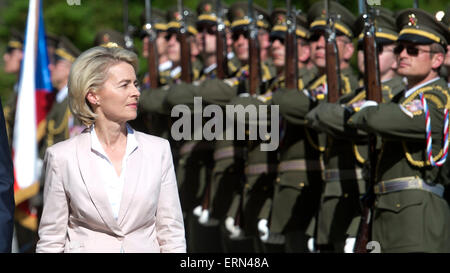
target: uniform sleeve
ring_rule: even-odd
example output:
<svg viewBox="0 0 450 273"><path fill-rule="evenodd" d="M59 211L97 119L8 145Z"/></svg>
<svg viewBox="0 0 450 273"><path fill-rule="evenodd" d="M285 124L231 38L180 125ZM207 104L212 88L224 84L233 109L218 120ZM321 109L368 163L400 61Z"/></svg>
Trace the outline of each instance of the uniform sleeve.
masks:
<svg viewBox="0 0 450 273"><path fill-rule="evenodd" d="M170 115L170 110L166 100L167 98L168 90L169 86L159 88L142 90L139 101L139 110L143 112L157 113L164 115Z"/></svg>
<svg viewBox="0 0 450 273"><path fill-rule="evenodd" d="M197 89L196 95L201 96L204 101L211 104L215 104L219 105L224 106L234 98L237 94L237 86L232 86L232 79L223 80L217 79L210 79L204 81ZM228 84L224 81L231 82Z"/></svg>
<svg viewBox="0 0 450 273"><path fill-rule="evenodd" d="M279 105L280 113L285 119L293 124L302 125L306 124L305 117L308 112L317 104L312 100L302 91L295 89L281 89L273 94L273 104Z"/></svg>
<svg viewBox="0 0 450 273"><path fill-rule="evenodd" d="M10 149L9 150L8 138L5 126L5 120L3 114L3 110L0 103L0 253L9 252L11 251L11 247L13 232L14 204L14 195L13 186L14 182L13 167Z"/></svg>
<svg viewBox="0 0 450 273"><path fill-rule="evenodd" d="M367 107L352 116L349 120L349 125L371 132L376 133L383 137L395 139L426 140L425 116L423 111L419 111L415 113L408 112L405 108L398 104L391 102L392 103L381 104L375 107ZM442 138L444 113L442 109L440 109L430 100L428 103L431 121L432 135L434 139L438 139Z"/></svg>
<svg viewBox="0 0 450 273"><path fill-rule="evenodd" d="M69 213L69 206L60 171L57 165L57 161L51 148L48 148L44 158L45 174L44 199L44 206L38 233L40 239L37 244L36 248L36 252L62 252L64 251L68 225Z"/></svg>
<svg viewBox="0 0 450 273"><path fill-rule="evenodd" d="M195 86L193 84L183 83L179 83L181 84L174 85L169 89L171 90L167 92L167 103L170 108L174 107L173 106L181 104L186 105L192 110L194 109L194 96L195 98L194 90Z"/></svg>
<svg viewBox="0 0 450 273"><path fill-rule="evenodd" d="M336 138L351 138L356 139L368 136L364 132L348 126L347 121L350 117L353 111L339 104L335 103L326 103L328 102L320 104L311 111L306 117L308 124L312 127L317 130L321 130L332 136Z"/></svg>
<svg viewBox="0 0 450 273"><path fill-rule="evenodd" d="M162 172L161 187L156 216L156 229L157 237L160 247L162 253L174 252L181 253L185 253L186 251L185 233L182 212L179 198L175 174L169 142L165 140L165 148L162 157Z"/></svg>

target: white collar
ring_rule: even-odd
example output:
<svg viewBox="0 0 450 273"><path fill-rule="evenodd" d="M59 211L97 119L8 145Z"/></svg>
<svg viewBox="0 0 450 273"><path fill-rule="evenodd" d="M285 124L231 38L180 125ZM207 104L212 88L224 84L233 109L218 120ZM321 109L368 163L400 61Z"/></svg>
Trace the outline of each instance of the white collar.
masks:
<svg viewBox="0 0 450 273"><path fill-rule="evenodd" d="M127 133L127 138L126 151L125 156L127 156L133 152L134 150L138 148L138 143L135 136L135 132L133 128L127 124L126 123ZM91 149L100 154L104 157L109 159L100 142L97 135L95 129L94 131L95 125L96 124L93 124L90 129L91 137Z"/></svg>
<svg viewBox="0 0 450 273"><path fill-rule="evenodd" d="M160 72L163 71L170 69L172 66L172 62L169 60L161 64L159 64L158 69Z"/></svg>
<svg viewBox="0 0 450 273"><path fill-rule="evenodd" d="M435 78L434 78L426 82L416 86L412 88L407 90L405 93L405 98L409 97L412 94L416 91L424 86L429 84L440 79L441 78L437 77Z"/></svg>
<svg viewBox="0 0 450 273"><path fill-rule="evenodd" d="M181 72L181 66L176 66L178 67L173 68L170 73L170 75L173 79L174 78Z"/></svg>
<svg viewBox="0 0 450 273"><path fill-rule="evenodd" d="M203 69L204 74L208 74L212 71L217 67L217 64L215 63Z"/></svg>
<svg viewBox="0 0 450 273"><path fill-rule="evenodd" d="M67 85L62 88L62 89L57 92L56 96L55 100L56 98L57 103L61 103L66 98L68 94L68 89Z"/></svg>

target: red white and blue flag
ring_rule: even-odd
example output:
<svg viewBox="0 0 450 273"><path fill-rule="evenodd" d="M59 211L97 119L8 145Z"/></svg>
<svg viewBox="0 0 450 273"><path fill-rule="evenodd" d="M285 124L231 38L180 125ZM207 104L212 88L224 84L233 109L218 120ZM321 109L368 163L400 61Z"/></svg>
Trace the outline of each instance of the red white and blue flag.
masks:
<svg viewBox="0 0 450 273"><path fill-rule="evenodd" d="M20 76L15 117L12 151L15 175L14 187L15 193L15 199L18 209L23 208L26 210L26 214L30 216L26 200L38 193L39 189L38 164L38 128L45 129L45 117L51 106L52 98L52 88L50 76L50 72L48 68L48 58L42 8L42 1L38 0L30 0L26 27L25 38L24 57ZM29 223L29 227L34 229L35 224L33 220L33 224Z"/></svg>

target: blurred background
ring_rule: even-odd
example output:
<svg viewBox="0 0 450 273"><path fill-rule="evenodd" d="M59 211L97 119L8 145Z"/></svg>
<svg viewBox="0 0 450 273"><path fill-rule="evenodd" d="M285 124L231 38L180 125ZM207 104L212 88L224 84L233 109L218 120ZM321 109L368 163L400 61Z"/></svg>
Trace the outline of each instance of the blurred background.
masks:
<svg viewBox="0 0 450 273"><path fill-rule="evenodd" d="M47 33L66 36L82 51L91 47L97 30L104 28L112 28L123 32L123 13L124 1L120 0L43 0L43 5L45 26ZM28 5L28 0L0 0L0 55L3 56L11 27L23 32L25 28ZM3 57L0 61L0 97L3 103L17 80L15 76L5 74L3 70ZM143 11L145 2L141 0L128 0L129 18L129 23L140 28L140 16ZM433 14L439 11L446 11L450 6L449 0L419 0L419 7ZM413 7L414 0L381 0L381 6L396 11L406 8ZM254 0L255 3L267 9L272 2L273 8L286 6L286 0ZM152 5L165 11L169 7L177 4L177 0L152 0ZM291 0L296 7L306 12L311 4L319 0ZM356 15L358 14L358 0L338 0ZM183 0L184 5L194 10L199 0ZM142 45L140 39L134 39L136 52L140 53ZM141 58L140 73L146 68L145 60ZM232 4L236 0L222 0L228 4Z"/></svg>

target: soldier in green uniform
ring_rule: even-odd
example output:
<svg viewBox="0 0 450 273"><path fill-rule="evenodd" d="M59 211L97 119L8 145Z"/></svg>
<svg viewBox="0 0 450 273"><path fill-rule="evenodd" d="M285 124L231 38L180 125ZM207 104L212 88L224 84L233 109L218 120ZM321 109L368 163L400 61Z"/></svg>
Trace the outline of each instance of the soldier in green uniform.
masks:
<svg viewBox="0 0 450 273"><path fill-rule="evenodd" d="M55 63L49 65L51 76L52 85L57 92L55 97L55 101L46 117L46 128L43 141L40 147L40 157L43 158L46 148L58 142L68 139L71 135L70 129L71 129L75 122L71 116L68 106L68 96L67 83L70 70L72 64L80 53L80 52L66 37L60 37L54 55Z"/></svg>
<svg viewBox="0 0 450 273"><path fill-rule="evenodd" d="M284 251L289 252L307 252L305 230L318 207L320 192L320 183L308 183L308 179L315 177L320 180L320 164L318 170L314 170L312 166L307 172L305 161L305 135L303 126L292 124L282 117L281 124L279 155L280 161L278 165L272 205L269 210L270 214L266 211L266 217L261 219L258 224L260 231L268 233L268 242L273 234L282 234L285 239ZM310 58L310 50L308 41L309 35L307 17L303 13L297 16L297 21L298 69L298 88L303 89L314 77L314 69L306 69L307 64ZM280 42L285 40L287 27L285 20L286 11L275 9L272 15L275 23L271 33L272 49L276 49ZM283 91L279 91L273 94L273 104L278 104L278 99L283 95ZM277 64L277 54L273 54L272 57L275 64ZM280 74L283 78L281 88L284 84L284 74ZM311 157L309 163L314 162ZM314 151L318 157L319 153Z"/></svg>
<svg viewBox="0 0 450 273"><path fill-rule="evenodd" d="M7 46L6 51L3 56L4 66L3 68L5 73L10 74L16 74L18 79L19 79L22 57L23 59L23 35L15 29L11 29L11 34ZM16 83L11 91L3 109L6 125L6 129L8 134L8 138L10 146L12 146L13 130L15 115L17 95L18 83Z"/></svg>
<svg viewBox="0 0 450 273"><path fill-rule="evenodd" d="M334 212L340 201L348 197L349 189L357 185L355 180L362 180L360 171L356 171L356 160L353 156L351 143L341 143L333 139L334 145L327 144L328 150L324 155L325 170L323 175L326 182L317 223L313 220L307 230L307 235L316 237L316 244L322 245L322 251L331 250L343 251L346 230L353 216L348 217L343 222L341 217L334 217ZM327 23L324 0L316 3L308 10L308 18L311 35L310 40L311 56L312 62L318 67L318 73L315 79L302 91L294 90L286 90L280 93L278 98L274 98L274 102L280 105L280 113L288 122L299 125L305 125L305 116L314 106L323 102L326 97L326 78L325 41L324 32ZM336 42L338 49L341 74L340 75L341 87L340 94L348 94L357 87L357 78L349 63L354 51L351 39L353 38L355 18L344 6L330 0L329 13L335 15ZM310 165L315 174L321 170L321 157L319 152L325 152L324 135L317 136L316 132L304 126L302 131L305 139L305 158L316 163ZM303 183L310 185L314 183L321 184L320 176L316 176ZM348 181L347 185L352 185L341 190L340 180Z"/></svg>
<svg viewBox="0 0 450 273"><path fill-rule="evenodd" d="M273 174L273 164L269 164L267 156L258 158L257 152L260 144L258 140L254 142L231 140L216 141L214 157L215 161L213 180L219 187L228 189L245 186L242 192L233 195L230 191L216 198L216 212L220 211L222 216L226 215L225 226L230 235L224 234L223 238L226 251L259 251L259 246L254 243L258 243L257 218L259 212L266 199L271 196L270 178ZM234 53L241 62L241 68L235 76L217 84L213 81L205 82L200 90L206 102L222 105L228 104L233 105L239 104L246 105L258 103L253 98L245 99L248 94L248 60L249 56L248 45L248 31L249 21L247 17L248 13L248 3L238 2L230 7L229 16L231 23L231 27ZM267 91L268 84L274 75L267 65L261 62L261 86L257 92L261 94ZM267 12L255 4L254 9L258 31L270 24ZM239 227L235 227L237 218L242 219ZM227 200L221 204L217 202ZM242 98L236 98L237 94ZM238 235L242 231L242 236Z"/></svg>
<svg viewBox="0 0 450 273"><path fill-rule="evenodd" d="M360 87L350 94L342 96L336 103L322 103L312 110L306 117L310 125L317 130L321 130L336 139L354 139L355 143L353 147L354 155L360 164L367 164L367 134L353 130L347 126L346 122L352 112L357 112L366 100L366 91L364 87ZM404 84L402 78L396 74L397 62L393 52L398 35L396 28L395 19L392 12L380 7L376 7L373 12L376 31L375 36L378 52L378 58L380 78L382 86L382 102L389 102L395 95L404 90ZM360 217L357 213L346 232L348 237L345 252L352 252ZM358 49L362 51L362 44L364 23L363 14L357 20L356 25L358 32L362 34L359 36ZM358 204L358 200L365 192L365 187L359 187L359 194L349 194L346 201L354 204ZM341 215L337 210L336 217ZM353 202L347 200L354 198ZM361 71L364 72L364 66ZM356 205L355 209L360 207Z"/></svg>
<svg viewBox="0 0 450 273"><path fill-rule="evenodd" d="M156 33L155 43L157 52L158 63L159 81L159 85L162 86L169 82L169 78L170 70L172 67L172 63L169 59L167 55L167 43L166 39L167 31L168 26L167 25L166 14L162 11L156 8L152 7L151 12L151 21L153 29ZM142 56L147 59L148 55L149 37L145 29L146 22L145 16L145 12L143 12L140 18L142 27L140 33L140 37L142 41L143 45L142 50ZM148 73L146 73L141 81L141 88L144 90L150 88Z"/></svg>
<svg viewBox="0 0 450 273"><path fill-rule="evenodd" d="M445 110L449 108L449 95L446 82L439 78L439 69L444 62L445 50L450 39L450 33L447 27L425 11L418 9L409 9L399 12L396 19L399 35L394 52L397 56L399 74L407 78L408 82L405 90L393 97L391 102L374 106L373 101L349 118L349 125L381 136L383 141L377 164L374 191L376 195L372 220L372 239L380 244L381 252L450 252L450 212L448 204L443 198L443 181L439 179L442 161L447 156L443 150L448 132L444 132Z"/></svg>
<svg viewBox="0 0 450 273"><path fill-rule="evenodd" d="M168 75L166 84L158 88L153 88L141 91L139 110L143 113L159 114L167 118L167 128L163 131L170 139L176 172L181 204L184 216L187 241L189 251L193 251L191 238L189 224L192 214L192 210L200 201L204 188L208 174L208 169L213 168L208 166L212 163L212 158L207 159L208 153L208 146L196 140L176 141L170 137L169 133L172 123L170 117L172 108L168 101L168 95L178 89L189 85L181 81L181 57L180 42L177 37L181 27L181 21L182 17L177 8L173 6L167 13L167 19L168 23L165 37L167 44L167 57L172 62L172 66ZM195 26L196 19L193 13L185 7L184 14L185 25L188 33L188 42L191 47L191 56L192 56L196 36L198 32ZM191 57L192 81L197 80L200 74L198 67L200 65L194 63Z"/></svg>
<svg viewBox="0 0 450 273"><path fill-rule="evenodd" d="M234 36L233 48L236 56L244 66L240 66L240 69L230 76L230 78L224 81L217 78L212 78L206 79L202 82L195 83L199 86L183 85L177 87L178 92L173 92L169 99L172 105L178 104L189 100L192 107L192 96L202 97L204 103L213 104L224 106L234 97L240 92L246 92L248 69L246 65L248 61L248 41L246 37L246 29L248 25L248 19L235 22L239 23L231 26ZM235 146L234 140L217 140L214 144L214 152L212 161L214 165L210 190L210 200L209 216L211 216L211 220L216 219L224 222L231 200L233 191L239 186L239 179L243 170L242 154L241 149ZM235 3L230 8L228 16L234 22L234 18L244 19L248 7L248 3ZM269 70L267 66L263 66L263 78L266 83L271 78ZM201 197L200 201L204 200L204 195L200 187ZM224 233L225 240L229 237ZM239 12L233 13L234 9Z"/></svg>

